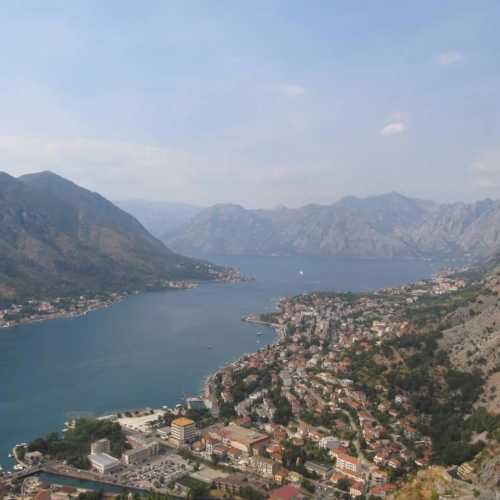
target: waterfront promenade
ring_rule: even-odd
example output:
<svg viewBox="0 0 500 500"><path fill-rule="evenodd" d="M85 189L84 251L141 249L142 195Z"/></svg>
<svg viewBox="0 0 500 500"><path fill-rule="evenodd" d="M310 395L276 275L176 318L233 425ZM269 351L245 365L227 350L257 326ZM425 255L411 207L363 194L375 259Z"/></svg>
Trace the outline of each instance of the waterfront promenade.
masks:
<svg viewBox="0 0 500 500"><path fill-rule="evenodd" d="M135 486L131 487L127 484L97 474L90 471L86 471L51 462L34 466L12 474L8 479L12 482L17 482L29 477L43 473L85 481L127 489L137 491L142 491L146 492L147 490Z"/></svg>

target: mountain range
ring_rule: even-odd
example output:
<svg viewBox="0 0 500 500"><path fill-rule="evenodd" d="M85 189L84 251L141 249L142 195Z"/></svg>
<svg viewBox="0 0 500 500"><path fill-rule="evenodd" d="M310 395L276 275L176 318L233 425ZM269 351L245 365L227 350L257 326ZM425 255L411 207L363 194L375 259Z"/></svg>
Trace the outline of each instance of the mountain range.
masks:
<svg viewBox="0 0 500 500"><path fill-rule="evenodd" d="M123 210L129 213L139 220L150 233L156 237L162 239L167 239L179 228L204 209L198 206L182 203L159 201L150 201L137 199L135 200L125 200L115 201L114 204Z"/></svg>
<svg viewBox="0 0 500 500"><path fill-rule="evenodd" d="M239 205L216 205L201 211L165 240L171 248L188 255L317 255L368 258L407 258L484 257L490 255L500 247L500 202L489 199L472 203L457 203L441 204L430 201L410 198L396 192L365 198L347 197L330 205L311 204L300 208L246 209Z"/></svg>
<svg viewBox="0 0 500 500"><path fill-rule="evenodd" d="M149 233L136 219L96 193L86 190L67 180L50 172L45 172L27 175L16 178L0 171L0 298L9 298L28 295L59 294L89 290L132 290L158 286L163 280L182 279L212 279L218 269L208 263L177 255Z"/></svg>

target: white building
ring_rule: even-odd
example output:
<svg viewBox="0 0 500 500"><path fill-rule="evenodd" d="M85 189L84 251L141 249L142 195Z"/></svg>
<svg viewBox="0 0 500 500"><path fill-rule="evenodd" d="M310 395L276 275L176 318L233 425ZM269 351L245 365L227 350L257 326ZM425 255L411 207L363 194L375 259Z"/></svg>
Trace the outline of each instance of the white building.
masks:
<svg viewBox="0 0 500 500"><path fill-rule="evenodd" d="M104 438L97 441L91 443L91 453L92 455L105 453L106 454L110 454L111 447L109 439L105 438Z"/></svg>
<svg viewBox="0 0 500 500"><path fill-rule="evenodd" d="M118 469L121 465L120 461L106 453L98 453L96 454L92 454L88 456L89 461L94 469L101 474L106 474Z"/></svg>
<svg viewBox="0 0 500 500"><path fill-rule="evenodd" d="M358 459L349 455L342 453L335 453L336 461L335 467L340 470L345 471L351 472L355 473L359 471L360 463Z"/></svg>
<svg viewBox="0 0 500 500"><path fill-rule="evenodd" d="M327 436L320 439L319 443L318 443L320 448L325 448L323 449L331 450L339 447L340 445L340 440L337 438L333 436Z"/></svg>
<svg viewBox="0 0 500 500"><path fill-rule="evenodd" d="M127 465L136 464L143 462L157 455L159 451L159 443L156 441L152 441L143 447L126 450L122 455L122 459L123 463Z"/></svg>

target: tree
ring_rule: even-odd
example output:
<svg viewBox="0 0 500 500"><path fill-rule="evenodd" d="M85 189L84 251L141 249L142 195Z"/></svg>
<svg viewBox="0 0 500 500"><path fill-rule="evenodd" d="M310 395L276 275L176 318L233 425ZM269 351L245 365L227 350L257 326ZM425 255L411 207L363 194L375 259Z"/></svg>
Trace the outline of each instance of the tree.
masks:
<svg viewBox="0 0 500 500"><path fill-rule="evenodd" d="M264 500L265 498L262 494L257 491L250 486L245 486L241 488L240 487L239 496L241 497L248 500Z"/></svg>
<svg viewBox="0 0 500 500"><path fill-rule="evenodd" d="M66 460L69 464L82 469L87 469L91 466L86 456L89 454L91 442L104 438L110 439L111 447L111 454L115 456L120 456L127 447L126 438L119 424L109 421L86 419L81 419L76 422L74 428L68 430L62 437L57 433L53 432L47 435L46 439L38 438L31 442L28 447L29 451L39 451L50 456L55 459L60 460Z"/></svg>
<svg viewBox="0 0 500 500"><path fill-rule="evenodd" d="M25 457L26 452L26 448L24 446L22 447L17 447L16 450L16 454L19 460L23 461Z"/></svg>
<svg viewBox="0 0 500 500"><path fill-rule="evenodd" d="M311 493L314 493L315 489L315 487L313 483L307 479L304 479L301 484L302 488Z"/></svg>
<svg viewBox="0 0 500 500"><path fill-rule="evenodd" d="M336 485L338 489L348 492L350 488L350 484L348 480L344 478L337 480L337 485Z"/></svg>
<svg viewBox="0 0 500 500"><path fill-rule="evenodd" d="M227 402L223 402L220 406L219 413L220 417L224 419L234 417L236 414L233 405Z"/></svg>

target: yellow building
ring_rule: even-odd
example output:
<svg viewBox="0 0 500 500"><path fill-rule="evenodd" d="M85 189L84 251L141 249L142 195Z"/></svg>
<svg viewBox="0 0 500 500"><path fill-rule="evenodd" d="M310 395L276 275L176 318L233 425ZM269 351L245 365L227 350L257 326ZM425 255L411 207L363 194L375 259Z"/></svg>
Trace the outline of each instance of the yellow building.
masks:
<svg viewBox="0 0 500 500"><path fill-rule="evenodd" d="M195 422L185 417L181 417L171 422L171 436L174 441L180 446L185 444L190 443L196 440L197 434L196 426Z"/></svg>

